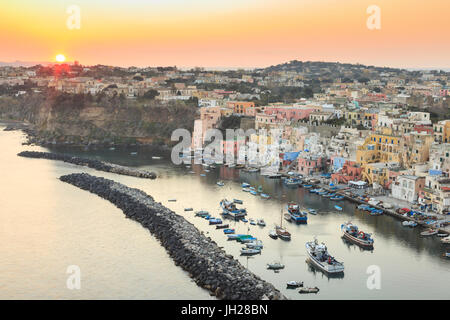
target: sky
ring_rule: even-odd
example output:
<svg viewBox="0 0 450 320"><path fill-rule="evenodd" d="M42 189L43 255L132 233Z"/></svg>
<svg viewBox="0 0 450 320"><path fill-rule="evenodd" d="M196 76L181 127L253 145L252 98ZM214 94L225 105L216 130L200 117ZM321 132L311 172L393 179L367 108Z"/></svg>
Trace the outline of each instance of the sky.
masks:
<svg viewBox="0 0 450 320"><path fill-rule="evenodd" d="M56 54L64 54L70 62L76 60L85 65L101 64L123 66L164 66L221 68L228 67L264 67L293 60L342 62L405 68L450 68L450 0L227 0L0 0L0 61L55 61ZM371 14L366 11L371 4L380 7L380 29L369 30L366 23ZM68 28L67 21L74 15L66 11L73 4L80 9L80 28Z"/></svg>

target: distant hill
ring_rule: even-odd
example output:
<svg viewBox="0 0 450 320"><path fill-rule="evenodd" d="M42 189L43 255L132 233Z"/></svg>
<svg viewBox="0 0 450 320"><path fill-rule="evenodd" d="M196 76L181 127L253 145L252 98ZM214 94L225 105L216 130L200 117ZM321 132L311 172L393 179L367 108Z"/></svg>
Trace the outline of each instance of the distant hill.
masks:
<svg viewBox="0 0 450 320"><path fill-rule="evenodd" d="M49 62L42 62L24 61L6 62L1 62L0 60L0 67L9 66L14 67L18 67L22 66L25 67L29 67L37 65L49 65L53 63Z"/></svg>
<svg viewBox="0 0 450 320"><path fill-rule="evenodd" d="M289 62L258 69L257 70L265 72L284 71L309 72L321 72L325 71L332 72L341 72L345 70L347 71L367 69L377 72L388 72L401 73L407 70L387 67L368 66L360 64L356 64L333 62L309 61L302 61L294 60Z"/></svg>

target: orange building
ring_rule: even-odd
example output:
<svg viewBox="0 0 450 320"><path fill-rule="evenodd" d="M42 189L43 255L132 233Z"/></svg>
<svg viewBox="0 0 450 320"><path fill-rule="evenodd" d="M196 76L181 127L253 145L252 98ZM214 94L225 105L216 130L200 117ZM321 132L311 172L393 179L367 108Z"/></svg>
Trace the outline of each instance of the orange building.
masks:
<svg viewBox="0 0 450 320"><path fill-rule="evenodd" d="M251 116L255 116L255 106L254 102L240 101L230 101L228 102L227 103L227 108L233 109L233 112L236 114Z"/></svg>

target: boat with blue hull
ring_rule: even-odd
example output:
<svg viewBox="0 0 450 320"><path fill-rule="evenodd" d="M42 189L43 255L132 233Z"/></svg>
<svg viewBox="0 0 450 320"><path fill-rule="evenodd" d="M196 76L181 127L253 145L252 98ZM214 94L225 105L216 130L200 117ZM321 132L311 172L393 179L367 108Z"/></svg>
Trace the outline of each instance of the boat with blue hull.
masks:
<svg viewBox="0 0 450 320"><path fill-rule="evenodd" d="M293 202L289 202L287 206L287 210L290 216L292 221L299 224L302 223L304 224L307 223L307 212L301 211L299 206L297 203Z"/></svg>

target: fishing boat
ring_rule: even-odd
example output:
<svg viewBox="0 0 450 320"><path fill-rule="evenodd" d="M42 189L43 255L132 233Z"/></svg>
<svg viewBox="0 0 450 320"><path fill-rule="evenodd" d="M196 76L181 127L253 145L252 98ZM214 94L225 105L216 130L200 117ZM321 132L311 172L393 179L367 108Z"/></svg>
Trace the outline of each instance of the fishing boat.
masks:
<svg viewBox="0 0 450 320"><path fill-rule="evenodd" d="M254 241L253 241L246 243L246 247L248 248L259 249L263 249L263 244L261 240L256 240Z"/></svg>
<svg viewBox="0 0 450 320"><path fill-rule="evenodd" d="M227 234L228 241L229 240L236 240L239 239L237 238L245 235L241 234Z"/></svg>
<svg viewBox="0 0 450 320"><path fill-rule="evenodd" d="M224 229L229 228L229 224L219 224L221 225L216 225L216 229Z"/></svg>
<svg viewBox="0 0 450 320"><path fill-rule="evenodd" d="M281 226L276 226L275 230L278 237L283 240L291 240L291 235L286 229Z"/></svg>
<svg viewBox="0 0 450 320"><path fill-rule="evenodd" d="M341 229L343 233L343 237L353 243L361 247L366 248L373 248L373 245L374 241L371 237L371 234L358 230L357 226L349 222L348 222L341 225Z"/></svg>
<svg viewBox="0 0 450 320"><path fill-rule="evenodd" d="M261 253L261 249L244 248L240 249L241 255L250 255L259 254Z"/></svg>
<svg viewBox="0 0 450 320"><path fill-rule="evenodd" d="M287 205L287 210L290 216L292 221L296 223L307 223L307 212L301 211L300 212L300 208L298 204L294 202L289 202Z"/></svg>
<svg viewBox="0 0 450 320"><path fill-rule="evenodd" d="M217 218L218 219L214 218L211 218L213 219L209 219L209 225L215 225L222 224L222 220Z"/></svg>
<svg viewBox="0 0 450 320"><path fill-rule="evenodd" d="M224 183L221 181L220 181L216 183L218 186L224 186Z"/></svg>
<svg viewBox="0 0 450 320"><path fill-rule="evenodd" d="M222 209L224 214L236 219L237 218L239 218L243 217L247 214L245 208L239 209L237 208L235 203L227 200L228 199L223 199L220 203L220 205Z"/></svg>
<svg viewBox="0 0 450 320"><path fill-rule="evenodd" d="M258 219L257 221L257 225L262 226L266 226L266 224L264 220L262 219Z"/></svg>
<svg viewBox="0 0 450 320"><path fill-rule="evenodd" d="M267 265L267 269L273 270L277 270L284 269L285 266L279 262L274 262L272 263L268 263Z"/></svg>
<svg viewBox="0 0 450 320"><path fill-rule="evenodd" d="M235 233L235 229L225 229L223 230L224 234L234 234Z"/></svg>
<svg viewBox="0 0 450 320"><path fill-rule="evenodd" d="M245 182L243 182L241 186L244 188L246 188L250 187L250 184Z"/></svg>
<svg viewBox="0 0 450 320"><path fill-rule="evenodd" d="M328 253L327 248L324 243L319 244L315 238L314 241L308 242L305 245L307 254L311 263L316 267L325 272L329 274L335 274L344 272L344 267L343 263L339 262L333 257Z"/></svg>
<svg viewBox="0 0 450 320"><path fill-rule="evenodd" d="M317 213L317 211L315 209L311 208L309 208L308 211L310 214L316 215Z"/></svg>
<svg viewBox="0 0 450 320"><path fill-rule="evenodd" d="M418 224L414 221L403 221L402 224L403 226L408 227L416 227Z"/></svg>
<svg viewBox="0 0 450 320"><path fill-rule="evenodd" d="M311 287L307 288L301 288L299 291L299 293L304 294L313 293L317 294L319 292L319 288L317 287Z"/></svg>
<svg viewBox="0 0 450 320"><path fill-rule="evenodd" d="M204 217L209 215L209 212L207 211L202 210L200 211L195 212L195 216Z"/></svg>
<svg viewBox="0 0 450 320"><path fill-rule="evenodd" d="M303 185L303 187L307 189L311 189L312 187L312 185Z"/></svg>
<svg viewBox="0 0 450 320"><path fill-rule="evenodd" d="M293 188L298 188L299 186L300 181L298 179L292 178L286 178L288 179L284 179L283 183L288 187Z"/></svg>
<svg viewBox="0 0 450 320"><path fill-rule="evenodd" d="M345 197L340 195L337 195L330 197L330 200L337 201L343 200L344 198Z"/></svg>
<svg viewBox="0 0 450 320"><path fill-rule="evenodd" d="M237 204L243 204L243 201L238 199L233 199L233 202Z"/></svg>
<svg viewBox="0 0 450 320"><path fill-rule="evenodd" d="M428 229L420 233L421 236L432 236L437 234L438 232L438 230L431 228L429 229Z"/></svg>
<svg viewBox="0 0 450 320"><path fill-rule="evenodd" d="M254 241L258 240L257 239L257 238L250 235L243 235L245 236L241 236L236 239L239 242L244 243L248 243Z"/></svg>
<svg viewBox="0 0 450 320"><path fill-rule="evenodd" d="M288 281L287 284L287 288L290 289L294 289L299 287L303 287L303 282L297 281Z"/></svg>
<svg viewBox="0 0 450 320"><path fill-rule="evenodd" d="M272 239L277 239L278 237L278 236L275 230L271 230L269 233L269 237L274 238Z"/></svg>
<svg viewBox="0 0 450 320"><path fill-rule="evenodd" d="M334 206L336 210L337 208L338 211L342 211L343 210L342 207L336 205Z"/></svg>
<svg viewBox="0 0 450 320"><path fill-rule="evenodd" d="M271 198L270 195L263 193L261 193L261 198L266 199L270 199Z"/></svg>

